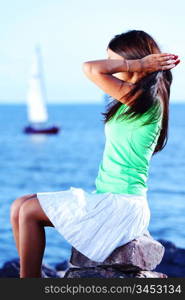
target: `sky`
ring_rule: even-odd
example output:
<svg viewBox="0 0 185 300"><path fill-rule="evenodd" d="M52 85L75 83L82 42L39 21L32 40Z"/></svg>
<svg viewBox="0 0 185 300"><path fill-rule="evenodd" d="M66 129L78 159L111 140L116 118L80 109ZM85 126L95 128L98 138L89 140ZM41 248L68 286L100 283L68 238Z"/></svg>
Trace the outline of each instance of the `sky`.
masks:
<svg viewBox="0 0 185 300"><path fill-rule="evenodd" d="M106 49L108 42L115 35L133 29L144 30L154 37L164 52L174 53L180 56L181 63L172 71L174 78L171 90L171 101L185 101L184 87L185 83L185 34L185 0L179 0L174 1L160 0L151 1L145 0L135 1L113 0L95 0L91 1L81 0L8 0L4 1L0 0L0 18L1 22L0 31L0 103L22 103L26 101L31 64L35 45L39 44L41 48L44 68L44 76L47 93L47 102L52 103L102 103L103 92L84 75L82 68L83 61L102 59L107 59Z"/></svg>

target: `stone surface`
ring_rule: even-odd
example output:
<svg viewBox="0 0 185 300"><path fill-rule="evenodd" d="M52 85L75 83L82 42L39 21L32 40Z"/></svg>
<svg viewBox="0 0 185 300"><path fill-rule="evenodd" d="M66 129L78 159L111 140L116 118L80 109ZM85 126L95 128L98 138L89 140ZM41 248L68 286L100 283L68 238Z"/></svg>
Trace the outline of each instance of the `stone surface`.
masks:
<svg viewBox="0 0 185 300"><path fill-rule="evenodd" d="M156 267L155 271L160 272L166 272L164 273L168 275L168 277L185 277L185 249L176 247L175 244L169 241L163 240L162 239L158 241L165 247L165 252L162 260L160 264Z"/></svg>
<svg viewBox="0 0 185 300"><path fill-rule="evenodd" d="M65 274L64 278L167 278L167 275L161 273L149 271L126 272L123 272L112 267L105 268L103 267L92 267L90 268L70 268Z"/></svg>
<svg viewBox="0 0 185 300"><path fill-rule="evenodd" d="M11 261L7 261L0 270L0 275L1 279L3 277L7 278L12 277L10 278L15 278L19 277L19 269L20 271L19 259L17 258L13 259Z"/></svg>
<svg viewBox="0 0 185 300"><path fill-rule="evenodd" d="M72 246L72 251L70 259L70 263L71 263L75 266L80 267L84 267L107 266L116 266L121 270L133 271L142 270L147 270L149 271L155 269L156 267L161 261L163 257L165 249L162 244L152 238L152 235L146 234L141 237L130 242L122 246L117 248L111 253L109 257L102 262L96 262L91 260L84 255L78 251Z"/></svg>
<svg viewBox="0 0 185 300"><path fill-rule="evenodd" d="M69 262L65 260L61 262L56 264L55 267L56 270L58 271L62 271L67 269L68 267L69 269Z"/></svg>
<svg viewBox="0 0 185 300"><path fill-rule="evenodd" d="M127 276L135 276L136 274L140 277L150 276L152 273L152 276L159 276L162 278L160 273L165 273L169 277L180 277L185 278L185 249L179 248L175 246L172 242L164 240L158 240L165 248L165 252L163 258L161 262L152 272L148 271L142 271L128 272L124 273L124 271L112 269L113 272L120 272L122 277ZM72 274L70 269L75 267L70 262L62 261L53 268L43 265L42 270L45 277L52 277L54 278L59 277L63 278L68 273ZM17 258L6 262L0 269L0 277L3 278L14 277L19 278L19 259ZM105 271L103 271L99 274L105 273ZM86 268L83 272L87 272ZM91 268L87 268L89 269L93 272ZM99 276L97 274L93 277ZM110 273L112 271L108 269Z"/></svg>
<svg viewBox="0 0 185 300"><path fill-rule="evenodd" d="M20 267L19 258L16 258L12 260L5 263L0 270L0 278L19 278L20 276ZM46 278L51 277L55 278L60 277L62 277L57 274L57 270L54 269L50 267L45 264L43 264L42 267L42 277Z"/></svg>

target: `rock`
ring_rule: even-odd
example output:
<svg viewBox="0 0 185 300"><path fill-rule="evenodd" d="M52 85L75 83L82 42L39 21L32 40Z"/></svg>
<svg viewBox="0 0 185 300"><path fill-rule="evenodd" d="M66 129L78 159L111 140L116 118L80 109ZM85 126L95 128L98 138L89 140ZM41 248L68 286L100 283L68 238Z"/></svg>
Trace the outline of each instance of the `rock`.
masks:
<svg viewBox="0 0 185 300"><path fill-rule="evenodd" d="M185 249L180 248L176 247L173 243L165 240L159 240L157 241L165 247L165 251L162 260L152 272L149 270L137 270L125 271L124 268L122 270L119 264L112 266L96 266L96 262L89 261L91 264L95 263L94 266L81 267L81 269L75 265L70 262L63 261L57 264L55 268L52 268L46 265L42 265L42 273L43 277L51 277L55 278L59 277L63 278L64 277L72 278L72 276L91 277L102 277L111 275L111 276L123 278L126 277L143 277L148 276L145 278L157 278L172 277L185 277ZM19 278L19 259L15 258L5 263L0 270L0 277L5 278L12 277ZM88 260L88 258L83 256L80 252L80 259ZM79 254L79 252L75 254L73 251L73 255ZM77 255L72 258L76 259Z"/></svg>
<svg viewBox="0 0 185 300"><path fill-rule="evenodd" d="M181 248L176 247L174 243L164 240L160 239L159 241L165 248L165 252L162 260L160 264L156 267L155 271L160 272L165 272L168 276L169 277L185 277L185 250Z"/></svg>
<svg viewBox="0 0 185 300"><path fill-rule="evenodd" d="M163 262L167 261L169 262L173 262L173 261L178 249L175 244L169 241L167 241L160 239L162 240L158 240L165 248L165 254L164 252Z"/></svg>
<svg viewBox="0 0 185 300"><path fill-rule="evenodd" d="M12 260L5 263L0 270L0 277L3 278L20 278L20 267L19 258L16 258ZM52 268L45 264L43 264L42 267L42 277L46 278L50 277L54 278L59 277L56 270L52 269Z"/></svg>
<svg viewBox="0 0 185 300"><path fill-rule="evenodd" d="M164 274L155 272L147 271L127 272L122 272L111 267L103 268L105 267L93 267L89 268L70 268L66 273L64 277L65 278L166 278L168 277Z"/></svg>
<svg viewBox="0 0 185 300"><path fill-rule="evenodd" d="M63 260L65 261L59 263L55 265L55 269L58 271L63 271L67 269L68 267L69 269L69 262L67 260Z"/></svg>
<svg viewBox="0 0 185 300"><path fill-rule="evenodd" d="M63 278L68 270L69 270L70 267L74 267L73 266L69 261L65 261L61 263L60 263L55 266L55 268L57 271L57 276L61 278Z"/></svg>
<svg viewBox="0 0 185 300"><path fill-rule="evenodd" d="M174 243L167 241L163 240L160 240L161 244L165 247L165 254L163 258L163 263L165 262L172 263L177 265L184 266L185 268L185 249L179 248L176 247Z"/></svg>
<svg viewBox="0 0 185 300"><path fill-rule="evenodd" d="M176 250L176 254L173 260L173 263L177 265L179 265L185 267L185 250L183 249L178 248L180 249Z"/></svg>
<svg viewBox="0 0 185 300"><path fill-rule="evenodd" d="M7 261L0 270L0 276L1 278L5 277L6 278L10 278L8 277L15 278L20 277L19 272L20 269L19 260L20 259L16 258L14 259L10 260L12 261Z"/></svg>
<svg viewBox="0 0 185 300"><path fill-rule="evenodd" d="M157 265L161 262L165 249L161 243L153 239L150 234L144 234L143 236L115 249L108 258L107 258L102 262L96 262L91 260L84 255L78 251L72 246L72 253L70 258L70 262L75 266L82 267L111 266L115 266L118 269L126 271L137 271L142 270L149 271L155 269Z"/></svg>
<svg viewBox="0 0 185 300"><path fill-rule="evenodd" d="M56 270L45 264L43 264L42 267L42 276L46 278L55 278L59 277L56 271Z"/></svg>
<svg viewBox="0 0 185 300"><path fill-rule="evenodd" d="M60 278L64 278L67 271L68 270L63 270L65 271L58 271L57 273L57 277Z"/></svg>
<svg viewBox="0 0 185 300"><path fill-rule="evenodd" d="M134 277L143 278L167 278L168 276L166 274L152 271L140 271L135 275L138 275Z"/></svg>

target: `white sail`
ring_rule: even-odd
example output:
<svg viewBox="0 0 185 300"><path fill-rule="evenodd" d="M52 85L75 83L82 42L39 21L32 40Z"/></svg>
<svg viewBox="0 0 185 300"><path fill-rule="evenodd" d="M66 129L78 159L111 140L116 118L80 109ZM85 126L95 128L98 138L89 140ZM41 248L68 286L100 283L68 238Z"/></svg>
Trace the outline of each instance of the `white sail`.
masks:
<svg viewBox="0 0 185 300"><path fill-rule="evenodd" d="M27 98L28 110L28 118L30 122L35 123L42 123L47 121L48 119L48 115L45 101L46 97L44 82L42 71L42 64L40 48L36 46L35 51L35 53L31 70L31 77L29 81L29 85Z"/></svg>

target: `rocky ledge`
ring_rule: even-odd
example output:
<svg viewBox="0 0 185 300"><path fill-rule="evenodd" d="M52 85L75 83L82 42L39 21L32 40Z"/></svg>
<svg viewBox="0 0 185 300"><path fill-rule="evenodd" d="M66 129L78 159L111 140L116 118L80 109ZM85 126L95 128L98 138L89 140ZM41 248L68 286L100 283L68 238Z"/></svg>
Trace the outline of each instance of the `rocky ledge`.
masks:
<svg viewBox="0 0 185 300"><path fill-rule="evenodd" d="M114 250L111 254L105 261L100 263L90 260L74 248L72 248L71 256L69 261L64 261L57 264L52 268L43 264L42 269L42 277L63 278L80 278L84 277L88 278L92 277L107 278L126 278L130 277L150 278L182 277L185 277L185 249L176 247L173 243L165 240L155 240L150 236L146 235ZM0 270L0 277L3 278L13 277L19 278L19 271L20 267L18 257L5 263Z"/></svg>
<svg viewBox="0 0 185 300"><path fill-rule="evenodd" d="M152 272L161 261L163 257L165 250L164 246L159 242L153 239L149 232L140 237L135 239L128 243L115 249L103 262L96 262L91 260L78 251L74 247L72 250L70 262L75 268L69 268L66 273L64 277L69 278L89 277L120 278L136 277L149 278L165 278L168 276L162 273L156 272Z"/></svg>

